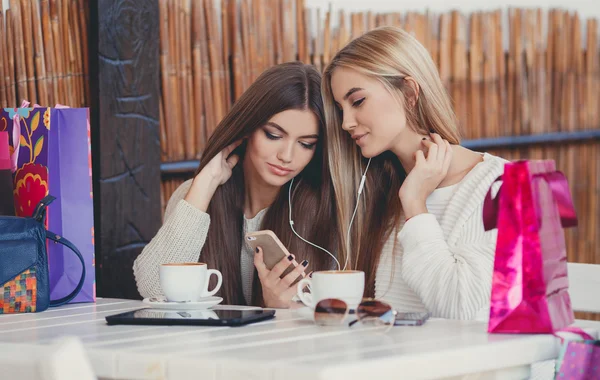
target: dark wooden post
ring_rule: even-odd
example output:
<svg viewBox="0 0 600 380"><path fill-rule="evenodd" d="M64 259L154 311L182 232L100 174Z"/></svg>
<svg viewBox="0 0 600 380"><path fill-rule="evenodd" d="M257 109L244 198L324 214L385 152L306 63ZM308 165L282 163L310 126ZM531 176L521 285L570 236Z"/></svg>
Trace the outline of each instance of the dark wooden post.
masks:
<svg viewBox="0 0 600 380"><path fill-rule="evenodd" d="M132 271L133 261L157 231L161 222L160 199L159 84L159 8L157 0L92 0L90 4L90 64L92 151L93 160L97 294L104 297L139 298Z"/></svg>

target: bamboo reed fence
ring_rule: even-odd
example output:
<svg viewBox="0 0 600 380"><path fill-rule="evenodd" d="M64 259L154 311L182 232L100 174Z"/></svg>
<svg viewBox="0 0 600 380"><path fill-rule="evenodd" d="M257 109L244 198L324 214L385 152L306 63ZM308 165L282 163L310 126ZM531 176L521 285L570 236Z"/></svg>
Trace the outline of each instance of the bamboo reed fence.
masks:
<svg viewBox="0 0 600 380"><path fill-rule="evenodd" d="M303 0L160 0L161 18L161 37L163 138L163 161L198 159L207 139L230 106L260 73L274 64L298 59L323 69L337 51L349 41L368 30L383 25L394 25L409 31L428 49L437 65L444 83L452 97L462 128L463 137L469 139L591 129L596 129L600 124L600 67L598 37L598 20L592 19L582 21L576 13L554 9L546 13L539 9L512 8L507 11L476 12L467 16L457 11L441 14L411 12L379 14L368 12L347 14L342 11L325 13L305 8ZM504 49L503 41L506 37L509 49ZM503 16L508 19L507 27L503 23Z"/></svg>
<svg viewBox="0 0 600 380"><path fill-rule="evenodd" d="M369 11L352 13L315 10L306 8L303 0L160 0L161 66L162 74L161 128L162 160L166 161L198 159L209 136L232 104L259 74L274 64L294 60L310 63L322 70L340 48L352 39L373 28L385 25L401 27L413 34L429 51L452 98L461 124L463 138L471 139L600 129L600 60L598 20L594 19L582 20L579 14L560 9L549 10L516 8L466 14L456 11L438 14L429 12L404 12L377 14ZM507 158L553 158L569 178L581 222L579 227L566 231L569 254L572 261L600 263L600 204L600 143L593 141L584 143L498 150L491 152ZM166 179L162 182L163 208L174 190L190 175L183 177Z"/></svg>
<svg viewBox="0 0 600 380"><path fill-rule="evenodd" d="M9 0L9 9L0 13L0 107L19 107L22 100L27 100L34 104L49 106L60 104L76 107L83 107L89 105L88 46L89 0Z"/></svg>

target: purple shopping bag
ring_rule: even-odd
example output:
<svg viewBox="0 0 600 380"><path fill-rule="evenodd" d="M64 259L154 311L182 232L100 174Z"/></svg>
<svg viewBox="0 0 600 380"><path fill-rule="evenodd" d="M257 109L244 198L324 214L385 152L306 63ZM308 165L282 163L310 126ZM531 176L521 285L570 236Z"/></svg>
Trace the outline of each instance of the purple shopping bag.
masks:
<svg viewBox="0 0 600 380"><path fill-rule="evenodd" d="M49 108L37 106L33 108L9 108L0 110L0 126L5 126L11 136L10 142L16 157L14 177L14 197L17 216L31 216L34 207L42 198L49 194L57 198L49 208L46 217L46 227L60 236L65 236L79 249L84 258L86 269L86 279L82 289L72 302L95 302L94 234L89 117L89 110L85 108ZM79 261L63 249L62 245L48 243L48 255L51 299L59 299L69 294L76 286L80 278L81 266Z"/></svg>
<svg viewBox="0 0 600 380"><path fill-rule="evenodd" d="M483 214L485 230L498 229L492 284L488 333L552 333L573 323L574 316L568 291L567 258L563 228L577 226L577 218L566 177L556 169L553 160L524 160L505 164L501 187L493 200L490 189L485 199Z"/></svg>

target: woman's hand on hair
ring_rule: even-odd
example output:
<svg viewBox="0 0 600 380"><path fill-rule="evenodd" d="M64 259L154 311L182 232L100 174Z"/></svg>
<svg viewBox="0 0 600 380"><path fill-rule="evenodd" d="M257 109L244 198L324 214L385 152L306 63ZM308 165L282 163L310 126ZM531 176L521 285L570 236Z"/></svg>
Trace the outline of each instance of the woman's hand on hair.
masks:
<svg viewBox="0 0 600 380"><path fill-rule="evenodd" d="M231 177L233 168L239 162L239 155L230 155L244 140L238 140L225 148L214 157L202 170L198 175L215 182L219 185L223 185Z"/></svg>
<svg viewBox="0 0 600 380"><path fill-rule="evenodd" d="M425 203L427 198L439 185L447 175L452 158L452 148L448 141L444 140L436 133L431 134L432 142L426 139L422 140L422 145L424 149L418 150L415 154L415 165L404 181L399 191L399 195L404 213L407 219L419 214L428 212ZM426 155L423 150L427 151Z"/></svg>
<svg viewBox="0 0 600 380"><path fill-rule="evenodd" d="M211 199L219 185L220 186L228 181L232 174L232 170L239 161L239 155L229 155L242 143L242 139L229 145L216 155L201 171L194 179L192 185L185 198L185 200L204 212L206 212Z"/></svg>
<svg viewBox="0 0 600 380"><path fill-rule="evenodd" d="M300 277L305 277L304 273L308 264L306 260L300 265L296 262L293 255L285 257L270 270L266 266L264 262L262 248L258 247L254 257L254 264L257 270L262 287L263 299L266 307L277 308L288 308L291 306L293 297L297 294L297 286L293 283ZM294 264L296 268L282 278L280 277L290 264Z"/></svg>

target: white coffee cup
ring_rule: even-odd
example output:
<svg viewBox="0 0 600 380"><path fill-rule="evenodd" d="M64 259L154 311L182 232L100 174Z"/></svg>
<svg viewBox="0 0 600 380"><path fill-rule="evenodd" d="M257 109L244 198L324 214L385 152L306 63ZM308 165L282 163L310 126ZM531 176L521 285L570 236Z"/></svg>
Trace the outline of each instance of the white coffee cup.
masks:
<svg viewBox="0 0 600 380"><path fill-rule="evenodd" d="M205 297L213 296L220 288L222 284L222 274L217 270L207 268L207 264L203 263L174 263L170 264L162 264L160 268L160 283L163 293L169 302L193 302ZM213 290L208 290L210 275L217 275L217 283Z"/></svg>
<svg viewBox="0 0 600 380"><path fill-rule="evenodd" d="M297 294L301 301L307 306L314 309L315 306L320 300L333 298L345 301L350 309L355 309L360 303L363 297L365 276L363 271L341 271L334 270L330 271L321 271L313 272L312 278L305 278L300 281L297 286ZM310 293L304 293L304 287L310 286Z"/></svg>

